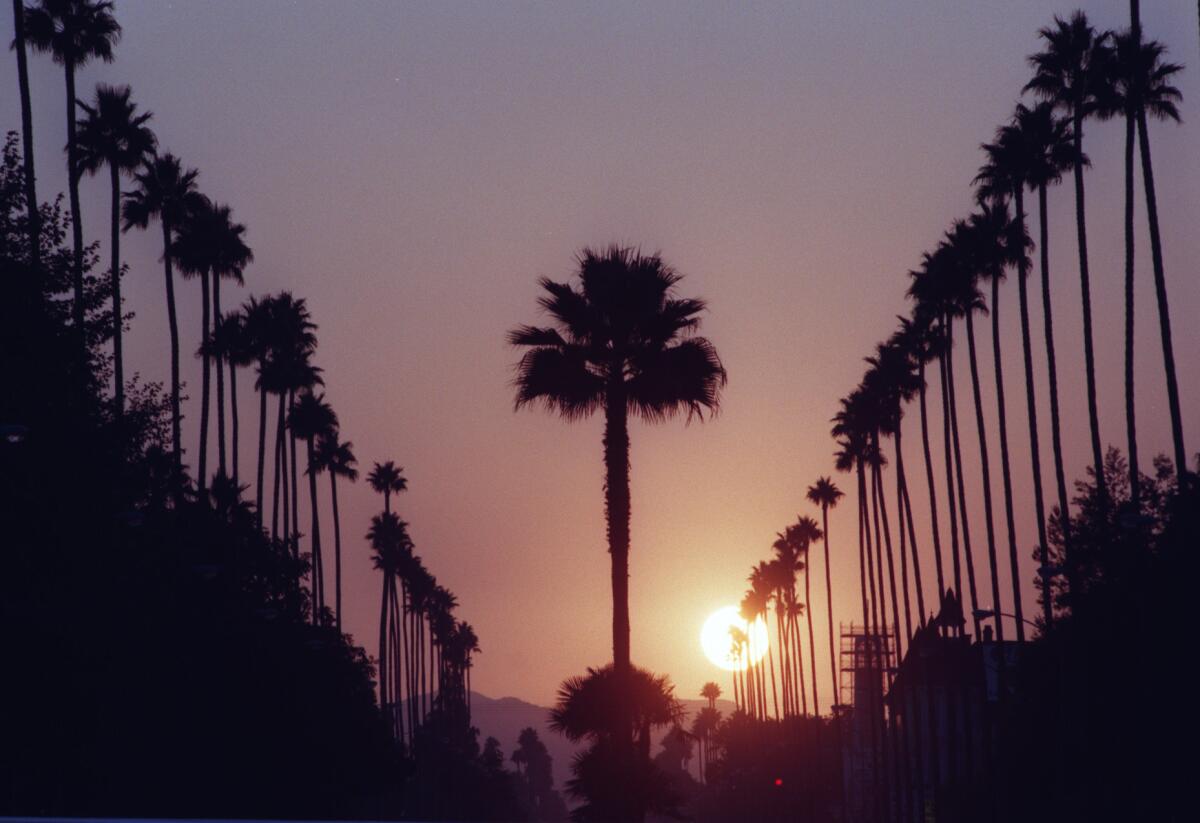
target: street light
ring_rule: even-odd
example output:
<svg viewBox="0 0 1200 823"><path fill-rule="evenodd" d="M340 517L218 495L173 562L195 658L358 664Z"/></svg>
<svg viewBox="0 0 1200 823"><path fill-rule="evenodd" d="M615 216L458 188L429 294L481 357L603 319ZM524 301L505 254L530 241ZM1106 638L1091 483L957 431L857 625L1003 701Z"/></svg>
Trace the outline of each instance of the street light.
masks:
<svg viewBox="0 0 1200 823"><path fill-rule="evenodd" d="M1039 628L1038 624L1024 618L1017 618L1014 614L1002 612L998 612L993 609L975 609L972 614L976 620L982 620L995 617L998 615L1002 617L1008 617L1014 619L1019 619L1023 622L1035 628Z"/></svg>

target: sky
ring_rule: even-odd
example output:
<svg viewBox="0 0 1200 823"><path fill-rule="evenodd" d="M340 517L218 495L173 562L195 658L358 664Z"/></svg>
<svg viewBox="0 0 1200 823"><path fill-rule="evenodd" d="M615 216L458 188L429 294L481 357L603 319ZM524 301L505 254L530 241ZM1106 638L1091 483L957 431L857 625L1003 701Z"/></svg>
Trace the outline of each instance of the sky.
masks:
<svg viewBox="0 0 1200 823"><path fill-rule="evenodd" d="M731 684L700 652L699 631L708 614L741 598L752 564L769 557L774 534L812 509L803 492L818 476L834 474L829 419L864 372L862 360L906 312L907 274L953 220L969 214L980 149L1018 102L1039 28L1075 6L1038 0L1004 2L578 3L440 3L116 0L124 33L113 64L89 66L78 74L81 98L99 82L129 84L165 148L200 170L200 189L232 207L255 254L244 289L222 288L226 304L286 288L306 298L317 323L328 394L363 469L388 458L403 466L411 487L396 503L428 568L453 592L482 640L472 685L483 694L549 703L560 680L611 659L610 597L603 514L600 418L570 425L538 410L513 410L511 326L539 321L537 277L568 278L580 247L618 242L660 252L686 276L679 289L711 304L703 326L730 372L722 412L711 422L632 426L632 648L635 663L670 675L684 696L695 697L706 679ZM1200 37L1191 0L1143 2L1143 28L1183 64L1184 126L1154 123L1151 132L1187 442L1200 447L1199 233L1200 135L1193 120L1200 95ZM1122 447L1122 125L1087 125L1089 231L1102 436ZM1068 184L1050 193L1050 255L1068 478L1083 476L1088 447L1073 201ZM170 373L158 230L126 234L127 373L161 381ZM1034 528L1015 283L1001 295L1010 438L1026 615L1033 616ZM1170 442L1144 211L1139 188L1137 317L1138 413L1142 454L1169 450ZM341 489L347 628L368 649L375 648L380 586L363 535L382 502L362 481ZM63 76L46 56L30 56L36 158L42 198L65 189ZM859 617L854 499L848 496L830 521L835 622ZM82 184L84 234L104 244L110 220L107 174ZM1032 308L1047 507L1054 493L1039 302ZM814 555L813 593L822 706L830 702L822 559ZM200 334L198 282L178 285L184 351L194 351ZM196 463L199 362L185 357L188 462ZM243 466L253 466L256 426L250 374L242 380ZM20 128L14 61L4 63L0 127ZM978 566L986 569L978 472L966 475ZM963 444L974 467L975 442L965 361L958 362ZM985 407L996 452L990 337L980 328ZM1124 0L1081 4L1101 28L1126 24ZM932 578L924 487L911 489L927 580ZM1005 547L998 466L992 470L999 550ZM906 441L910 471L921 469L913 412ZM326 484L320 484L323 530L332 522ZM0 14L0 37L11 42L11 18Z"/></svg>

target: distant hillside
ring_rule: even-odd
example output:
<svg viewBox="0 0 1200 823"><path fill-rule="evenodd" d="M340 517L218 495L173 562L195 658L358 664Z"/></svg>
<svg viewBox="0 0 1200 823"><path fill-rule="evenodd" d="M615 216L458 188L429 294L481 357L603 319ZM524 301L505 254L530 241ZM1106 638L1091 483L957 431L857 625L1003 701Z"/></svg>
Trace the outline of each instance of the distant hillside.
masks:
<svg viewBox="0 0 1200 823"><path fill-rule="evenodd" d="M479 730L480 745L488 737L496 737L507 759L517 745L517 739L521 730L527 727L535 727L553 759L555 786L561 790L568 776L572 758L582 746L571 743L563 736L550 730L548 723L550 709L511 697L491 698L473 691L472 696L472 722ZM689 715L684 727L690 727L691 719L708 703L701 699L684 699L683 703ZM724 716L731 714L735 706L731 701L717 700L717 708ZM654 737L653 751L657 753L659 740L665 729ZM692 760L693 774L696 767L696 761Z"/></svg>

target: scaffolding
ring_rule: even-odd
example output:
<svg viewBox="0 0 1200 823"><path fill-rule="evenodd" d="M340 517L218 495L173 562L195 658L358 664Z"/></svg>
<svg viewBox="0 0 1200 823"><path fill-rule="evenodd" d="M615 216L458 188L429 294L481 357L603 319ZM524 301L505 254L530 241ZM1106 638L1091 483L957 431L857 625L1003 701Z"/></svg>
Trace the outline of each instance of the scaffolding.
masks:
<svg viewBox="0 0 1200 823"><path fill-rule="evenodd" d="M843 708L858 707L873 685L875 692L881 694L885 689L885 677L890 677L895 671L894 651L896 642L892 632L885 624L878 633L871 632L868 627L851 622L840 624L839 671L839 700Z"/></svg>

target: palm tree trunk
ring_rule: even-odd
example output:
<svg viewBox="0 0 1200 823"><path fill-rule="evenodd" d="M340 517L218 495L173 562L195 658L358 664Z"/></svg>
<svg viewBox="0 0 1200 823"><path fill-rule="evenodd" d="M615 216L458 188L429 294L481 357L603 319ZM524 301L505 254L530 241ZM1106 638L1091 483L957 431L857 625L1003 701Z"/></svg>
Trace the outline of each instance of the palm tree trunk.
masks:
<svg viewBox="0 0 1200 823"><path fill-rule="evenodd" d="M900 639L899 595L895 570L895 558L882 476L882 468L877 465L873 472L874 487L873 494L878 500L877 522L882 524L883 545L886 551L889 590L892 606L893 631L897 640L897 661L903 657ZM882 455L878 433L874 435L876 452Z"/></svg>
<svg viewBox="0 0 1200 823"><path fill-rule="evenodd" d="M1183 434L1180 402L1173 349L1168 299L1165 276L1150 145L1148 136L1146 115L1143 108L1137 115L1140 152L1150 237L1151 252L1160 325L1160 333L1167 387L1168 401L1171 420L1172 438L1177 477L1182 478L1188 470Z"/></svg>
<svg viewBox="0 0 1200 823"><path fill-rule="evenodd" d="M279 483L282 502L281 521L281 537L286 547L290 548L294 558L298 558L298 545L295 539L295 532L291 530L291 522L289 518L290 507L290 496L288 490L288 463L285 400L285 394L281 392L280 396L277 432L277 448L279 452L278 474L277 481Z"/></svg>
<svg viewBox="0 0 1200 823"><path fill-rule="evenodd" d="M605 504L609 550L611 557L611 581L613 601L612 631L613 637L614 671L619 681L628 682L631 676L629 593L630 512L629 443L626 400L622 374L617 370L608 383L605 405L605 429L603 443L605 470ZM621 748L631 749L633 730L628 718L620 718L618 744Z"/></svg>
<svg viewBox="0 0 1200 823"><path fill-rule="evenodd" d="M978 372L977 353L973 322L973 312L968 311L965 319L967 332L971 383L979 447L989 566L994 608L998 615L1001 609L998 569L998 561L994 535L994 520L990 482L990 469L988 445L981 396L981 388ZM971 573L972 603L972 610L976 610L975 587ZM976 637L979 636L978 618L972 618ZM965 517L965 498L962 502ZM993 277L993 285L999 282Z"/></svg>
<svg viewBox="0 0 1200 823"><path fill-rule="evenodd" d="M904 528L904 467L900 457L900 428L904 410L899 402L896 405L896 428L892 435L895 441L896 461L896 532L900 537L900 593L904 602L904 631L905 641L912 641L912 598L908 592L908 536Z"/></svg>
<svg viewBox="0 0 1200 823"><path fill-rule="evenodd" d="M1135 276L1134 254L1135 250L1134 231L1134 147L1136 131L1136 117L1132 111L1127 111L1125 119L1125 191L1124 208L1125 274L1124 286L1125 308L1124 374L1125 384L1125 402L1129 477L1131 501L1136 509L1140 507L1140 476L1137 445L1136 428L1134 357L1135 304L1134 285Z"/></svg>
<svg viewBox="0 0 1200 823"><path fill-rule="evenodd" d="M898 415L895 436L895 444L899 527L902 533L907 524L909 549L912 557L913 579L917 602L917 622L919 623L924 614L925 605L920 560L911 510L911 503L908 497L907 482L903 456L901 419ZM908 588L906 583L905 588L905 602L906 614L909 608L908 597ZM912 627L908 626L909 637L912 637Z"/></svg>
<svg viewBox="0 0 1200 823"><path fill-rule="evenodd" d="M801 701L801 711L803 716L808 716L807 687L805 680L803 664L803 652L799 629L794 616L789 615L789 621L791 625L791 633L795 647L795 660L798 683Z"/></svg>
<svg viewBox="0 0 1200 823"><path fill-rule="evenodd" d="M1047 187L1043 184L1038 188L1039 204L1039 238L1042 304L1043 308L1044 332L1046 342L1051 420L1052 452L1054 457L1057 497L1059 505L1061 530L1064 552L1068 557L1071 552L1071 527L1061 439L1061 429L1058 396L1056 362L1049 278L1048 222L1047 205Z"/></svg>
<svg viewBox="0 0 1200 823"><path fill-rule="evenodd" d="M877 545L879 541L880 527L882 522L882 541L885 546L891 602L892 620L891 630L885 633L895 638L895 660L904 658L899 629L899 612L896 577L894 566L894 556L882 479L882 470L877 463L872 473L872 501L875 512ZM908 805L909 784L903 778L904 765L910 761L907 736L901 735L895 711L889 711L887 717L892 749L893 775L896 787L893 799L895 818L901 819L900 809ZM876 453L881 454L877 431L874 436ZM889 692L895 674L888 671Z"/></svg>
<svg viewBox="0 0 1200 823"><path fill-rule="evenodd" d="M774 664L774 655L769 643L767 645L767 652L771 681L771 693L775 716L777 720L780 718L780 712ZM765 612L763 618L765 624L767 617Z"/></svg>
<svg viewBox="0 0 1200 823"><path fill-rule="evenodd" d="M829 647L831 670L831 685L832 703L836 706L839 702L838 687L837 658L835 642L833 614L829 543L828 504L822 504L822 513L824 560L824 570L827 599L827 615Z"/></svg>
<svg viewBox="0 0 1200 823"><path fill-rule="evenodd" d="M959 512L962 528L962 537L963 555L967 572L972 614L978 609L975 576L969 530L969 520L966 500L957 411L953 363L952 326L948 327L951 344L948 348L947 359L947 385L949 397L951 426L958 497ZM979 633L977 617L974 621L974 632L977 637ZM973 366L975 358L970 358ZM960 600L962 595L961 588L959 594Z"/></svg>
<svg viewBox="0 0 1200 823"><path fill-rule="evenodd" d="M1004 409L1004 371L1000 350L1000 277L991 277L991 349L996 368L996 408L1000 418L1000 468L1004 491L1004 523L1008 529L1008 559L1013 574L1013 610L1016 626L1016 640L1025 641L1025 625L1024 614L1021 610L1021 574L1016 553L1016 529L1013 519L1013 479L1008 460L1008 415ZM973 590L971 596L972 611L977 608ZM996 624L1000 624L1001 619L997 602ZM979 622L977 618L976 623L976 636L979 636Z"/></svg>
<svg viewBox="0 0 1200 823"><path fill-rule="evenodd" d="M297 439L294 432L289 429L286 443L290 443L290 475L292 528L291 533L294 544L294 553L298 558L300 533L299 529L298 480ZM288 408L289 414L295 405L295 390L288 392Z"/></svg>
<svg viewBox="0 0 1200 823"><path fill-rule="evenodd" d="M936 596L939 601L945 590L945 586L939 520L937 510L937 498L929 439L926 393L927 385L925 376L926 364L922 357L918 363L919 387L919 408L924 461L931 517L930 522L934 550L938 591ZM922 607L922 617L925 617L924 611Z"/></svg>
<svg viewBox="0 0 1200 823"><path fill-rule="evenodd" d="M236 489L239 479L239 461L238 457L239 447L239 421L236 385L237 381L236 364L230 360L229 365L230 422L231 441L230 446L230 456L233 482Z"/></svg>
<svg viewBox="0 0 1200 823"><path fill-rule="evenodd" d="M210 359L205 346L202 350L202 381L200 435L197 484L202 500L207 486L207 460L210 387ZM210 333L210 316L209 273L207 269L201 271L202 303L202 320L201 339L206 342Z"/></svg>
<svg viewBox="0 0 1200 823"><path fill-rule="evenodd" d="M805 609L807 617L809 644L809 649L814 716L820 717L818 681L814 633L811 604L809 562L806 557L804 573L805 581Z"/></svg>
<svg viewBox="0 0 1200 823"><path fill-rule="evenodd" d="M960 552L959 546L955 494L954 471L949 394L947 382L947 363L949 355L948 349L939 355L939 374L943 423L943 456L945 462L952 559L953 588L957 596L961 598L962 594ZM943 599L947 591L945 587L939 586ZM939 562L939 577L942 570Z"/></svg>
<svg viewBox="0 0 1200 823"><path fill-rule="evenodd" d="M224 353L219 352L213 356L216 375L217 400L216 407L217 412L218 446L218 472L228 478L227 463L225 417L224 388L224 366L221 359ZM221 321L220 298L220 286L221 276L215 272L212 279L213 295L212 331L215 335L217 326Z"/></svg>
<svg viewBox="0 0 1200 823"><path fill-rule="evenodd" d="M389 710L387 706L388 698L388 680L387 647L389 596L390 575L385 568L382 573L383 580L382 585L379 635L379 651L377 661L377 668L380 706L385 725L390 728Z"/></svg>
<svg viewBox="0 0 1200 823"><path fill-rule="evenodd" d="M113 329L114 405L114 418L119 434L123 429L124 401L124 384L122 334L123 329L120 284L120 171L116 164L110 161L111 183L111 231L110 238L111 268L110 272L112 293Z"/></svg>
<svg viewBox="0 0 1200 823"><path fill-rule="evenodd" d="M34 148L32 128L31 98L28 74L24 30L24 0L13 0L14 34L13 49L16 51L22 124L22 138L25 192L30 249L30 263L37 277L45 279L41 269L40 244L40 211L36 191L36 178L33 152Z"/></svg>
<svg viewBox="0 0 1200 823"><path fill-rule="evenodd" d="M342 631L342 575L340 529L340 521L336 481L336 472L330 469L331 494L335 542L335 622L339 635Z"/></svg>
<svg viewBox="0 0 1200 823"><path fill-rule="evenodd" d="M1046 519L1040 455L1040 443L1035 391L1035 381L1032 356L1032 344L1029 319L1027 281L1029 272L1026 256L1022 254L1019 259L1018 268L1019 305L1022 334L1022 345L1032 470L1034 490L1035 514L1039 544L1040 564L1045 568L1048 564L1048 543L1046 533ZM1019 187L1015 194L1016 215L1021 232L1022 241L1026 236L1025 224L1024 189ZM1048 578L1044 573L1041 577L1043 587L1044 619L1047 628L1052 621Z"/></svg>
<svg viewBox="0 0 1200 823"><path fill-rule="evenodd" d="M783 612L783 594L782 589L776 589L775 593L776 607L775 611L777 640L777 646L780 650L781 664L780 670L782 682L783 704L783 716L788 718L792 713L792 692L791 685L792 665L788 653L788 644L785 638L785 620Z"/></svg>
<svg viewBox="0 0 1200 823"><path fill-rule="evenodd" d="M257 521L259 529L263 528L264 481L265 471L265 443L267 423L267 389L261 383L258 387L260 401L259 418L259 433L257 459L256 494Z"/></svg>
<svg viewBox="0 0 1200 823"><path fill-rule="evenodd" d="M314 452L314 439L310 435L306 440L307 473L309 477L309 483L311 518L311 550L313 559L312 564L312 591L314 598L314 626L320 623L320 613L324 606L324 590L323 561L321 553L319 515L317 500L317 489Z"/></svg>
<svg viewBox="0 0 1200 823"><path fill-rule="evenodd" d="M1101 501L1108 501L1107 488L1103 473L1103 457L1098 418L1098 406L1095 376L1095 363L1093 339L1086 227L1082 142L1082 114L1077 111L1073 117L1075 159L1073 169L1076 204L1076 225L1079 260L1087 393L1091 445L1096 486Z"/></svg>
<svg viewBox="0 0 1200 823"><path fill-rule="evenodd" d="M83 240L79 194L79 173L77 156L75 66L69 58L64 67L66 84L67 126L68 183L73 245L72 268L74 297L73 310L76 332L79 336L79 352L81 365L87 361L87 344L85 324L83 263Z"/></svg>
<svg viewBox="0 0 1200 823"><path fill-rule="evenodd" d="M163 257L170 344L172 439L172 447L175 469L177 478L182 478L183 465L182 458L181 426L180 351L179 336L171 257L169 253L171 241L171 227L168 220L160 219L163 235Z"/></svg>

